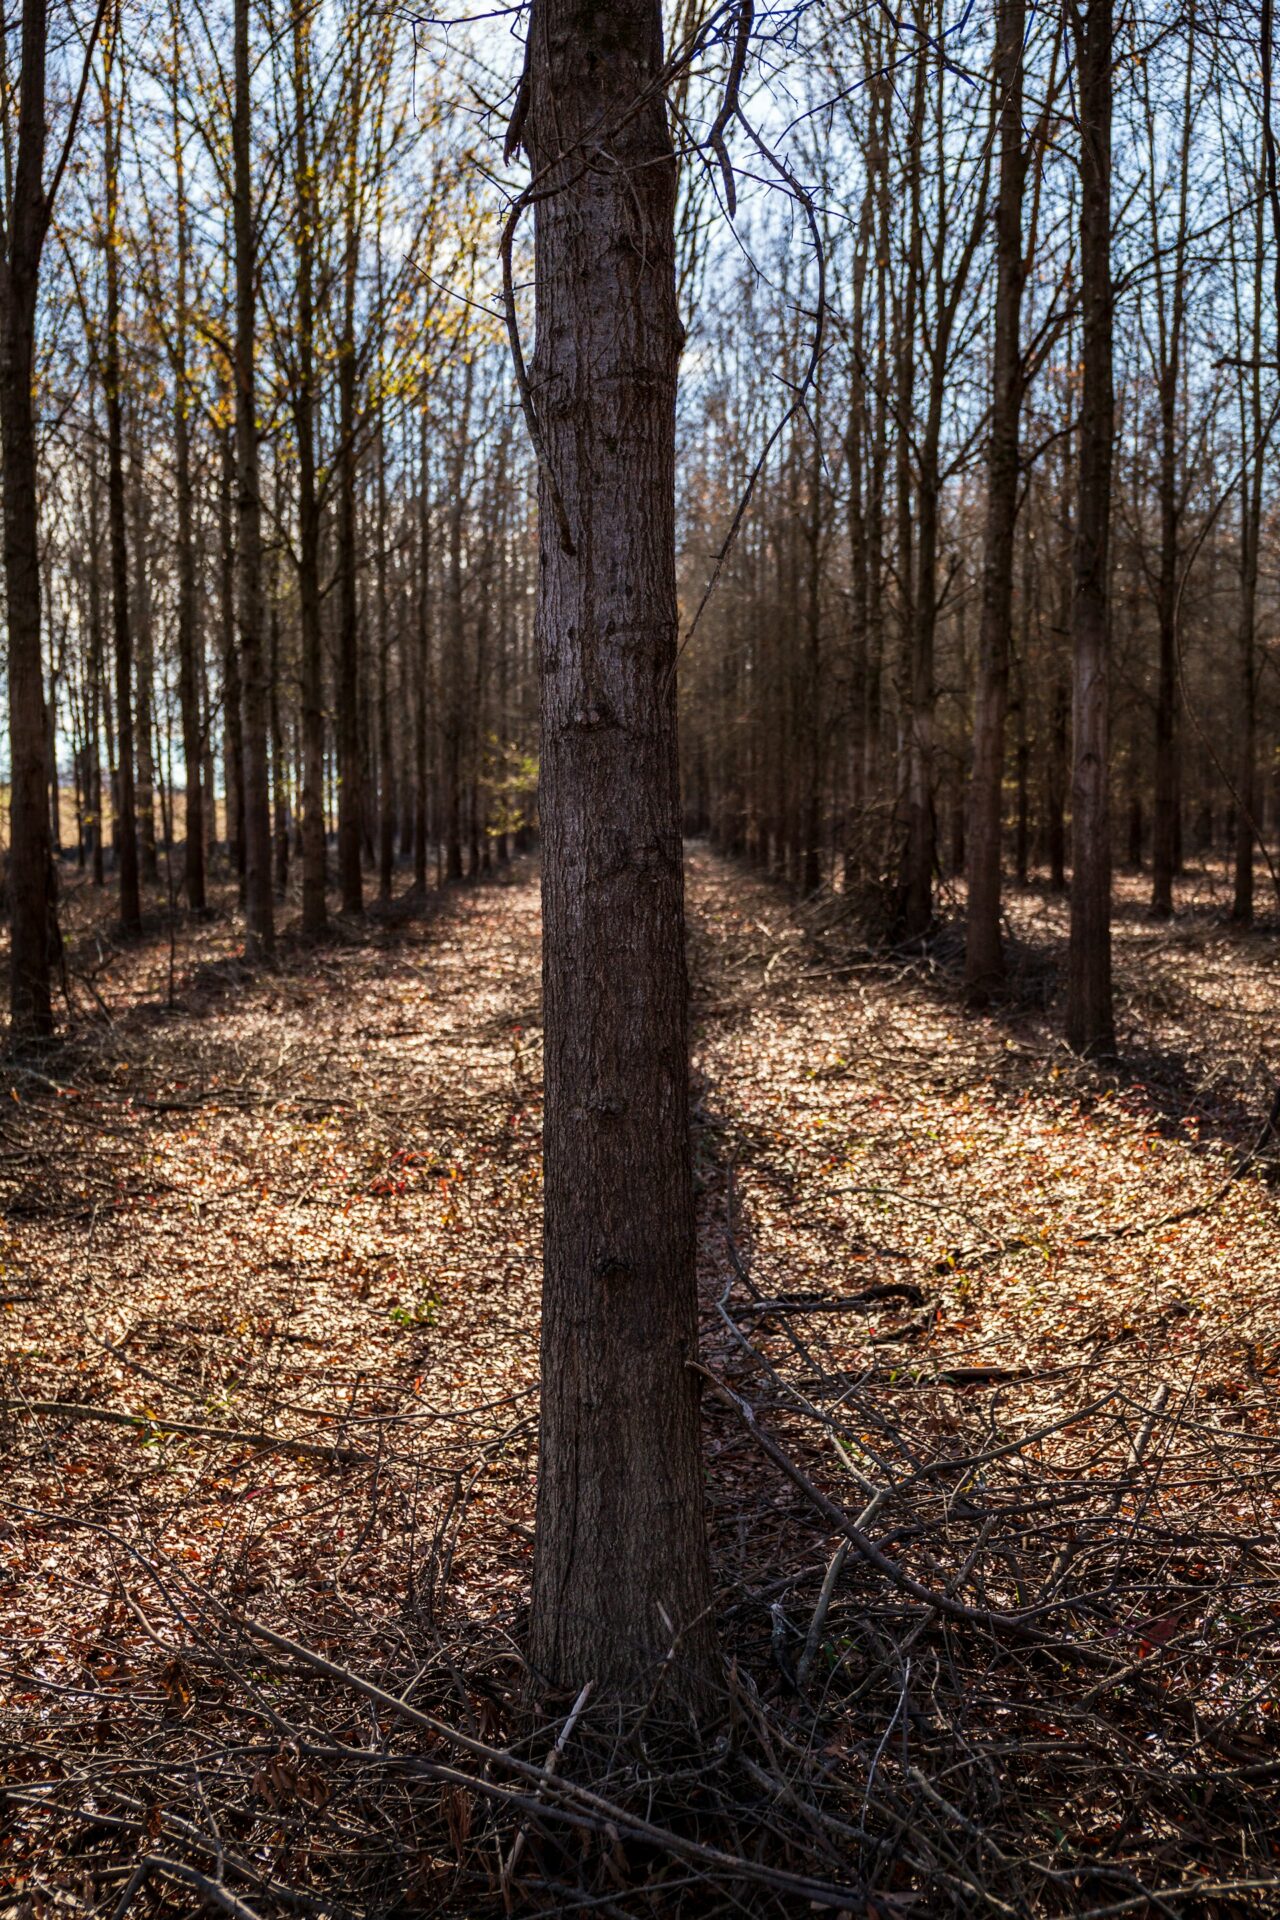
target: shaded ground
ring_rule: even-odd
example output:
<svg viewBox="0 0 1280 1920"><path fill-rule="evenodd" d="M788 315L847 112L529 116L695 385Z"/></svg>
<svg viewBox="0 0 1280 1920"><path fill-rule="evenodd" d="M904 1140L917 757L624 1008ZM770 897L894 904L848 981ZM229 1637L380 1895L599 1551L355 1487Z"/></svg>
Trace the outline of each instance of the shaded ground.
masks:
<svg viewBox="0 0 1280 1920"><path fill-rule="evenodd" d="M1064 910L1026 894L1010 904L1022 961L1014 1003L985 1017L962 1012L949 968L954 939L893 965L696 848L690 866L702 1241L710 1501L734 1732L715 1795L648 1776L630 1748L603 1760L585 1720L561 1763L612 1796L608 1820L538 1773L556 1730L517 1740L532 1493L539 1211L537 893L531 870L452 893L257 975L237 961L230 921L164 933L117 954L78 893L71 946L75 1027L65 1047L4 1081L0 1182L5 1201L0 1628L8 1823L0 1859L13 1915L193 1912L224 1895L266 1913L733 1912L1220 1914L1280 1912L1276 1850L1280 1217L1264 1154L1241 1180L1226 1178L1260 1128L1276 1068L1272 939L1232 936L1194 902L1165 929L1122 914L1116 943L1128 1071L1084 1070L1061 1049L1051 992ZM387 1691L382 1703L256 1635L246 1615ZM469 1780L447 1740L405 1720L409 1700L477 1743ZM572 1845L541 1832L552 1801ZM499 1789L512 1751L527 1771Z"/></svg>

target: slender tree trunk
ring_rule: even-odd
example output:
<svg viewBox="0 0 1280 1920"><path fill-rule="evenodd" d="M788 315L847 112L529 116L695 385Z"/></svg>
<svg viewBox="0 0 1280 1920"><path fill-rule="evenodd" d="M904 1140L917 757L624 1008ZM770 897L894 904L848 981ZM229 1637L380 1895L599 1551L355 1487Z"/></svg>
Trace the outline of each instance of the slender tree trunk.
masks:
<svg viewBox="0 0 1280 1920"><path fill-rule="evenodd" d="M1072 824L1073 857L1066 1027L1068 1043L1078 1054L1114 1054L1110 918L1111 862L1109 802L1109 534L1114 413L1112 324L1113 300L1110 255L1112 0L1073 0L1070 17L1075 44L1080 130L1080 262L1083 379L1081 404L1071 626L1074 652Z"/></svg>
<svg viewBox="0 0 1280 1920"><path fill-rule="evenodd" d="M184 884L189 910L202 915L206 908L205 835L205 788L200 774L203 749L198 652L200 641L194 536L194 508L191 445L191 395L188 363L190 220L186 192L180 73L182 17L179 0L173 0L169 22L173 39L170 102L176 214L176 287L173 359L174 397L174 466L177 545L177 637L182 743L185 774Z"/></svg>
<svg viewBox="0 0 1280 1920"><path fill-rule="evenodd" d="M103 378L108 440L108 514L115 667L118 780L117 815L119 826L119 891L121 927L127 935L142 930L135 775L133 632L130 619L129 574L123 444L123 404L120 332L118 108L111 86L119 54L119 11L113 13L104 47L103 103L105 172L105 279L106 285L105 346Z"/></svg>
<svg viewBox="0 0 1280 1920"><path fill-rule="evenodd" d="M425 894L427 883L428 847L428 730L427 726L431 620L430 569L431 556L430 506L429 413L424 400L420 428L417 617L417 642L415 654L414 700L414 889Z"/></svg>
<svg viewBox="0 0 1280 1920"><path fill-rule="evenodd" d="M257 252L252 183L249 0L234 0L233 31L234 83L233 125L235 292L235 430L237 503L238 617L243 688L245 894L247 949L253 957L271 958L275 945L268 754L268 699L264 636L259 441L255 386L255 349Z"/></svg>
<svg viewBox="0 0 1280 1920"><path fill-rule="evenodd" d="M971 999L982 1000L1003 980L1004 965L1000 933L1003 775L1013 600L1015 522L1018 510L1019 436L1024 384L1020 334L1023 286L1022 201L1026 165L1022 133L1024 0L999 0L995 76L1000 144L1000 174L997 210L995 320L991 433L988 450L986 520L967 852L968 876L965 983Z"/></svg>
<svg viewBox="0 0 1280 1920"><path fill-rule="evenodd" d="M51 985L52 934L56 933L48 806L47 738L42 661L36 442L34 408L35 330L40 261L49 216L42 178L45 144L46 0L22 0L16 168L7 231L0 257L0 448L2 452L3 534L8 639L10 762L10 1017L13 1042L50 1035L53 1027Z"/></svg>
<svg viewBox="0 0 1280 1920"><path fill-rule="evenodd" d="M276 897L283 900L287 894L289 859L289 800L287 761L283 718L280 697L281 676L280 663L280 629L278 595L273 585L270 619L269 724L271 759L272 830L273 883Z"/></svg>
<svg viewBox="0 0 1280 1920"><path fill-rule="evenodd" d="M357 382L355 311L358 235L358 141L362 96L362 67L358 41L353 55L345 186L341 338L338 363L339 425L337 524L339 613L336 713L339 784L339 875L343 913L358 915L363 911L362 861L364 786L360 742L360 676L356 536L356 416Z"/></svg>
<svg viewBox="0 0 1280 1920"><path fill-rule="evenodd" d="M1259 558L1265 461L1262 394L1263 324L1263 270L1265 251L1261 197L1255 213L1252 271L1252 316L1247 336L1241 323L1237 296L1237 341L1243 346L1247 343L1251 363L1240 394L1240 435L1251 454L1241 484L1238 655L1240 722L1235 777L1239 801L1236 820L1232 918L1241 925L1251 925L1254 914L1254 849L1258 803L1257 758L1257 684L1256 641Z"/></svg>
<svg viewBox="0 0 1280 1920"><path fill-rule="evenodd" d="M675 689L674 446L676 373L683 339L674 280L675 163L662 92L662 33L659 0L618 0L587 14L573 0L535 0L529 28L527 149L544 190L536 208L537 394L547 461L541 476L538 621L542 675L542 789L546 1102L541 1434L531 1644L534 1673L556 1687L595 1686L638 1703L669 1651L668 1698L695 1707L711 1689L715 1661L700 1454L694 1230L688 1113L687 1009ZM587 169L575 158L584 142L598 161Z"/></svg>
<svg viewBox="0 0 1280 1920"><path fill-rule="evenodd" d="M317 491L316 442L314 253L318 218L318 191L311 149L311 14L306 6L296 3L292 15L295 124L295 188L298 205L296 271L298 370L293 409L298 455L298 574L301 662L302 794L302 934L309 941L322 940L327 930L327 872L324 787L323 637L321 583L321 510Z"/></svg>
<svg viewBox="0 0 1280 1920"><path fill-rule="evenodd" d="M96 887L105 888L104 793L102 771L102 739L103 679L105 671L105 649L102 612L100 552L100 483L95 466L88 475L89 503L89 543L87 592L89 623L89 764L88 775L92 841L92 880ZM91 397L90 418L94 414Z"/></svg>
<svg viewBox="0 0 1280 1920"><path fill-rule="evenodd" d="M131 616L136 634L137 810L140 873L149 885L159 884L159 869L155 825L156 767L154 697L155 658L149 559L149 503L143 478L141 446L135 407L130 442L133 587L131 598Z"/></svg>
<svg viewBox="0 0 1280 1920"><path fill-rule="evenodd" d="M1153 201L1152 218L1155 270L1155 295L1159 305L1160 364L1158 371L1160 422L1159 485L1160 549L1157 594L1158 646L1153 827L1153 879L1151 914L1160 920L1172 915L1177 833L1177 639L1179 538L1182 510L1179 488L1179 407L1186 296L1186 268L1196 34L1194 3L1189 15L1183 95L1178 207L1168 314L1166 308L1164 259L1158 214ZM1150 176L1154 183L1154 140Z"/></svg>
<svg viewBox="0 0 1280 1920"><path fill-rule="evenodd" d="M464 591L463 541L466 504L466 466L474 382L474 358L468 358L463 374L463 391L455 429L450 490L446 649L442 675L445 705L442 746L443 828L446 878L454 881L464 876L462 810L465 652L466 634Z"/></svg>
<svg viewBox="0 0 1280 1920"><path fill-rule="evenodd" d="M395 772L390 683L390 658L391 644L388 575L388 512L386 474L385 417L378 418L377 468L376 569L378 668L379 788L379 895L384 902L390 901L393 891L395 844Z"/></svg>
<svg viewBox="0 0 1280 1920"><path fill-rule="evenodd" d="M224 776L228 867L238 879L243 900L245 868L243 723L240 657L236 631L236 553L234 534L235 455L232 432L227 427L222 435L219 505L220 589L222 632L224 747Z"/></svg>

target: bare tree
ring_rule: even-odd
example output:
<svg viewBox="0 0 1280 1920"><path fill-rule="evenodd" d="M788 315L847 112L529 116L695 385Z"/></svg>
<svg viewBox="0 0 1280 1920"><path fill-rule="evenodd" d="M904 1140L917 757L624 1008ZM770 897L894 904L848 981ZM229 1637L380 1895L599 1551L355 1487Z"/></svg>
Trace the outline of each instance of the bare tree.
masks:
<svg viewBox="0 0 1280 1920"><path fill-rule="evenodd" d="M983 998L1004 977L1000 925L1004 737L1013 615L1014 547L1020 469L1019 438L1025 375L1020 333L1024 273L1021 205L1027 160L1023 139L1023 84L1024 0L999 0L994 80L1000 140L1000 171L996 221L996 268L991 425L987 456L987 504L967 852L969 881L965 979L970 997Z"/></svg>
<svg viewBox="0 0 1280 1920"><path fill-rule="evenodd" d="M517 119L535 178L537 346L533 376L545 458L541 477L538 633L542 665L542 784L545 1032L545 1253L541 1433L531 1646L536 1673L557 1687L593 1681L628 1698L669 1651L687 1699L703 1695L714 1672L695 1359L697 1330L687 1071L687 1001L675 706L674 405L682 337L674 277L675 161L666 116L659 0L616 0L585 15L571 0L534 0Z"/></svg>
<svg viewBox="0 0 1280 1920"><path fill-rule="evenodd" d="M1068 0L1068 20L1075 54L1080 144L1080 289L1083 380L1080 414L1071 620L1073 651L1072 877L1066 1026L1068 1043L1076 1052L1105 1055L1114 1051L1111 951L1111 863L1109 789L1109 544L1114 423L1111 230L1112 0Z"/></svg>

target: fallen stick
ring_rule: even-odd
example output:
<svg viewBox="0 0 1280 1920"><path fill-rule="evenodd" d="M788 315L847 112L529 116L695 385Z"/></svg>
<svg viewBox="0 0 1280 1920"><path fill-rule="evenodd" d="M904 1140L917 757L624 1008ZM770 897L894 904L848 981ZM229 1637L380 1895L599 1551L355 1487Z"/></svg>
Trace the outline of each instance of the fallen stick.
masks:
<svg viewBox="0 0 1280 1920"><path fill-rule="evenodd" d="M147 1856L142 1864L154 1872L187 1885L202 1895L205 1900L237 1920L260 1920L257 1910L249 1906L220 1881L212 1878L184 1862L153 1854Z"/></svg>
<svg viewBox="0 0 1280 1920"><path fill-rule="evenodd" d="M391 1694L361 1676L288 1638L248 1615L232 1616L247 1632L316 1671L359 1692L384 1709L486 1764L504 1767L532 1784L539 1794L561 1795L577 1805L557 1808L548 1804L542 1809L563 1819L587 1818L612 1824L618 1829L691 1863L757 1882L838 1912L850 1912L860 1895L855 1887L842 1888L765 1866L682 1836L632 1813L583 1786L465 1734ZM432 1762L421 1762L424 1771L475 1792L522 1806L528 1815L539 1810L539 1802L489 1780Z"/></svg>
<svg viewBox="0 0 1280 1920"><path fill-rule="evenodd" d="M373 1464L373 1455L352 1448L300 1440L256 1430L244 1430L173 1419L151 1414L138 1414L80 1403L32 1401L21 1398L0 1397L0 1410L57 1419L91 1420L141 1431L150 1430L211 1439L230 1444L249 1446L259 1450L282 1450L346 1464Z"/></svg>
<svg viewBox="0 0 1280 1920"><path fill-rule="evenodd" d="M842 1507L816 1486L759 1425L754 1410L709 1369L693 1361L689 1364L708 1382L713 1393L733 1409L769 1458L823 1515L835 1531L845 1535L863 1559L912 1599L952 1618L999 1632L1011 1633L1035 1643L1046 1644L1049 1638L1015 1614L969 1606L917 1580L888 1556L850 1519Z"/></svg>
<svg viewBox="0 0 1280 1920"><path fill-rule="evenodd" d="M588 1681L581 1690L546 1761L546 1772L549 1778L554 1772L592 1690L593 1683ZM511 1892L513 1877L527 1839L528 1825L527 1821L520 1826L500 1875L500 1882L505 1911L510 1914L512 1910ZM540 1787L534 1799L540 1802L543 1798L544 1788Z"/></svg>

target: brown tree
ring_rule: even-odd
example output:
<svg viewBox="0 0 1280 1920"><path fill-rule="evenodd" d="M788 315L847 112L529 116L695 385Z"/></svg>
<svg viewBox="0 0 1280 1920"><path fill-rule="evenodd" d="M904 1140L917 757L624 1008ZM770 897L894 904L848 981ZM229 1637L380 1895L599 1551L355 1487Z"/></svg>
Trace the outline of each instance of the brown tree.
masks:
<svg viewBox="0 0 1280 1920"><path fill-rule="evenodd" d="M10 1009L12 1038L48 1035L52 1030L51 958L56 930L48 795L48 742L43 679L34 377L37 308L42 257L56 195L69 158L106 1L94 20L60 158L46 187L48 0L21 0L16 139L7 143L6 198L0 225L0 431L8 649L11 788L9 886L11 910Z"/></svg>
<svg viewBox="0 0 1280 1920"><path fill-rule="evenodd" d="M257 246L252 170L251 134L252 118L249 0L235 0L233 24L234 88L232 126L234 247L235 251L235 329L234 352L238 588L238 625L243 692L243 779L246 922L249 951L267 958L275 951L268 754L268 684L262 563L262 507L260 493L259 425L256 412L255 349Z"/></svg>
<svg viewBox="0 0 1280 1920"><path fill-rule="evenodd" d="M536 1673L556 1687L595 1682L626 1697L670 1650L690 1700L709 1687L714 1658L699 1438L693 1212L689 1134L682 859L675 714L674 403L682 336L674 276L675 163L662 86L662 32L659 0L614 0L586 13L571 0L534 0L520 107L536 188L537 347L532 382L543 434L538 629L542 666L542 785L545 1033L545 1253L541 1431L531 1648Z"/></svg>
<svg viewBox="0 0 1280 1920"><path fill-rule="evenodd" d="M1114 423L1111 230L1112 0L1068 0L1068 18L1075 53L1080 145L1080 291L1083 380L1080 414L1071 619L1073 658L1072 876L1066 1026L1068 1043L1076 1052L1105 1055L1114 1052L1111 951L1111 863L1109 789L1109 637L1108 568Z"/></svg>
<svg viewBox="0 0 1280 1920"><path fill-rule="evenodd" d="M1014 542L1019 480L1019 437L1025 376L1020 331L1023 285L1022 199L1026 164L1022 125L1025 0L999 0L994 81L1000 144L1000 172L996 219L996 271L991 426L987 457L987 502L967 855L969 880L965 980L970 996L983 997L1004 977L1000 924L1004 740L1013 613Z"/></svg>

